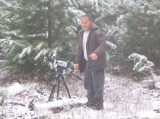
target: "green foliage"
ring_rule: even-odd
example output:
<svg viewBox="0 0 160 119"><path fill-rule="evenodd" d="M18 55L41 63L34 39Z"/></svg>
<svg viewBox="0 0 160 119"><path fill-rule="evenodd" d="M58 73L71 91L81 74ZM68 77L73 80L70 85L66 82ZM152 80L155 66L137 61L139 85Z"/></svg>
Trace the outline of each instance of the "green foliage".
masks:
<svg viewBox="0 0 160 119"><path fill-rule="evenodd" d="M160 31L159 23L157 22L159 14L152 14L155 12L150 10L145 7L142 10L142 7L138 8L134 7L136 8L129 8L127 9L127 13L124 18L125 23L127 31L126 32L123 36L124 42L125 43L123 51L124 55L124 57L126 57L132 53L135 52L142 54L143 54L146 56L155 63L158 63L160 59L160 38L159 29Z"/></svg>
<svg viewBox="0 0 160 119"><path fill-rule="evenodd" d="M9 70L11 75L16 76L25 75L30 77L28 78L36 79L34 78L44 79L42 80L49 79L47 78L51 76L50 75L54 74L54 70L50 69L49 65L49 61L47 61L46 62L45 57L51 57L53 56L55 52L54 49L47 48L47 44L45 43L40 43L36 45L33 45L29 43L16 41L12 41L12 45L11 42L11 40L9 40L8 45L5 50L9 51L7 52L6 53L7 61L5 64L5 65L4 69L8 69ZM4 41L0 43L7 45L6 43L8 40Z"/></svg>
<svg viewBox="0 0 160 119"><path fill-rule="evenodd" d="M117 64L122 65L126 64L126 65L130 66L130 62L129 62L127 57L134 52L145 55L148 59L156 64L156 65L159 64L160 56L160 38L159 29L160 31L159 17L160 15L158 11L149 6L149 4L145 3L141 3L135 2L135 4L131 5L120 5L117 10L118 10L118 13L123 13L118 16L116 21L116 25L114 25L110 26L107 35L109 40L110 40L117 45L117 49L116 50L111 52L112 56L110 60L112 64Z"/></svg>
<svg viewBox="0 0 160 119"><path fill-rule="evenodd" d="M69 60L73 60L73 54L75 45L76 33L74 32L78 29L75 27L79 26L77 20L78 15L74 11L78 10L80 4L72 4L68 1L64 0L61 1L57 0L22 0L18 2L17 7L10 7L7 18L8 16L9 22L6 22L7 29L8 31L4 33L5 38L10 40L6 46L7 47L2 47L2 52L6 55L7 63L4 65L15 75L22 75L26 74L27 75L31 75L34 77L43 77L51 72L47 61L46 63L44 57L47 56L53 52L53 49L57 49L58 56ZM38 49L37 48L42 41L44 46ZM87 9L88 4L84 7ZM92 6L88 7L93 9ZM91 12L94 13L96 12Z"/></svg>
<svg viewBox="0 0 160 119"><path fill-rule="evenodd" d="M2 58L6 55L5 59L7 59L7 64L14 74L28 74L34 76L46 74L50 71L48 64L45 60L44 56L48 56L53 53L55 49L59 57L65 58L65 59L73 61L74 55L73 55L75 47L77 41L74 39L77 39L76 34L78 31L79 24L78 17L83 14L89 14L98 25L102 27L104 31L106 31L107 40L112 43L117 45L116 50L107 49L108 54L109 52L110 61L117 65L118 64L122 64L126 62L127 58L131 53L135 52L146 55L153 63L158 63L160 59L160 45L159 41L160 37L159 30L160 32L159 21L159 12L154 11L146 4L138 3L134 5L127 5L125 4L120 6L116 5L112 5L110 6L108 2L103 1L87 1L81 0L77 1L59 0L13 0L17 3L15 7L14 6L6 7L3 12L6 12L5 17L1 18L2 23L0 25L1 30L0 31L0 37L11 40L7 41L9 45L2 45L4 42L0 45ZM40 49L39 47L41 43L43 44Z"/></svg>

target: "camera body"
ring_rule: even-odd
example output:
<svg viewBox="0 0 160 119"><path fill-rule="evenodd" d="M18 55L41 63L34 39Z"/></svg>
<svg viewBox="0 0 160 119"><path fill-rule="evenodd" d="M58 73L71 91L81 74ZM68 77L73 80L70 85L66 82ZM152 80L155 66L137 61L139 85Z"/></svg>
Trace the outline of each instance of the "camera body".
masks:
<svg viewBox="0 0 160 119"><path fill-rule="evenodd" d="M71 62L67 60L60 58L55 57L51 58L47 58L49 59L49 65L50 69L57 71L55 72L58 73L65 74L72 69L71 66L72 68L71 63Z"/></svg>
<svg viewBox="0 0 160 119"><path fill-rule="evenodd" d="M61 60L54 60L54 68L60 67L63 68L67 68L69 66L69 62Z"/></svg>

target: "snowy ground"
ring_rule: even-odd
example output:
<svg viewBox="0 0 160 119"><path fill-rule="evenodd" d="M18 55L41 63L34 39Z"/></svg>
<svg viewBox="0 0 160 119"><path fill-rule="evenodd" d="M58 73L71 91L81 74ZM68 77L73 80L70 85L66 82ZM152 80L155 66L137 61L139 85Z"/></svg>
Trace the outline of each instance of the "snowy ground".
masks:
<svg viewBox="0 0 160 119"><path fill-rule="evenodd" d="M72 96L72 100L68 99L63 88L63 92L59 95L63 97L62 100L54 100L51 102L47 102L50 92L50 88L43 84L34 83L18 84L17 83L4 86L1 86L0 90L0 94L1 98L5 95L4 101L2 106L0 106L0 119L160 119L160 90L149 90L148 88L144 88L144 84L135 82L134 83L131 79L114 76L110 74L106 74L104 100L105 100L104 105L105 109L99 111L82 106L83 107L77 107L73 108L67 107L68 103L72 104L77 103L82 103L86 101L86 96L85 98L86 93L83 87L83 81L77 81L79 82L68 80L67 82ZM53 113L52 107L53 108L57 106L64 106L65 109L58 113ZM33 104L35 108L31 108L31 104Z"/></svg>

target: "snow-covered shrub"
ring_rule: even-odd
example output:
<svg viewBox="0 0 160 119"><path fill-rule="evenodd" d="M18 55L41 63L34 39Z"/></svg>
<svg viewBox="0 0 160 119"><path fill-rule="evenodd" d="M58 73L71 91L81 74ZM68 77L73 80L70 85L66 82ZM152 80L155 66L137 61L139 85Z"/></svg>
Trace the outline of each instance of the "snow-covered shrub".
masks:
<svg viewBox="0 0 160 119"><path fill-rule="evenodd" d="M153 63L147 59L147 57L143 55L141 55L137 53L132 53L132 54L128 56L128 58L129 60L134 62L134 66L133 69L134 73L139 79L143 79L143 77L151 76L153 72L154 63Z"/></svg>
<svg viewBox="0 0 160 119"><path fill-rule="evenodd" d="M154 63L152 63L152 62L148 60L146 56L135 53L133 53L128 57L129 59L130 60L134 62L134 65L133 70L137 72L140 72L146 74L150 74L153 70Z"/></svg>
<svg viewBox="0 0 160 119"><path fill-rule="evenodd" d="M160 78L155 74L153 69L154 65L154 63L152 63L152 62L148 60L146 56L135 53L133 53L128 57L129 59L130 60L134 62L134 64L133 71L144 74L143 77L145 74L145 78L146 76L148 77L144 79L148 79L152 80L153 84L153 86L152 84L153 88L160 88Z"/></svg>

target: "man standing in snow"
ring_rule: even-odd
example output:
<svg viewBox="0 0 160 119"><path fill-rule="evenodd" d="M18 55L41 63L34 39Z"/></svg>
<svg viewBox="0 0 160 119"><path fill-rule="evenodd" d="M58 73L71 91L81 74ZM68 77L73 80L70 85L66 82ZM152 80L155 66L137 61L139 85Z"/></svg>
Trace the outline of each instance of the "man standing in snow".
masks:
<svg viewBox="0 0 160 119"><path fill-rule="evenodd" d="M79 35L79 41L77 45L75 60L75 62L74 66L76 70L82 72L84 71L84 86L87 91L87 97L88 101L84 104L88 107L94 108L99 110L102 109L103 109L103 101L104 81L105 77L104 74L104 70L106 63L106 52L105 33L96 25L92 22L91 17L87 15L84 15L80 17L80 24L82 29L80 30Z"/></svg>

